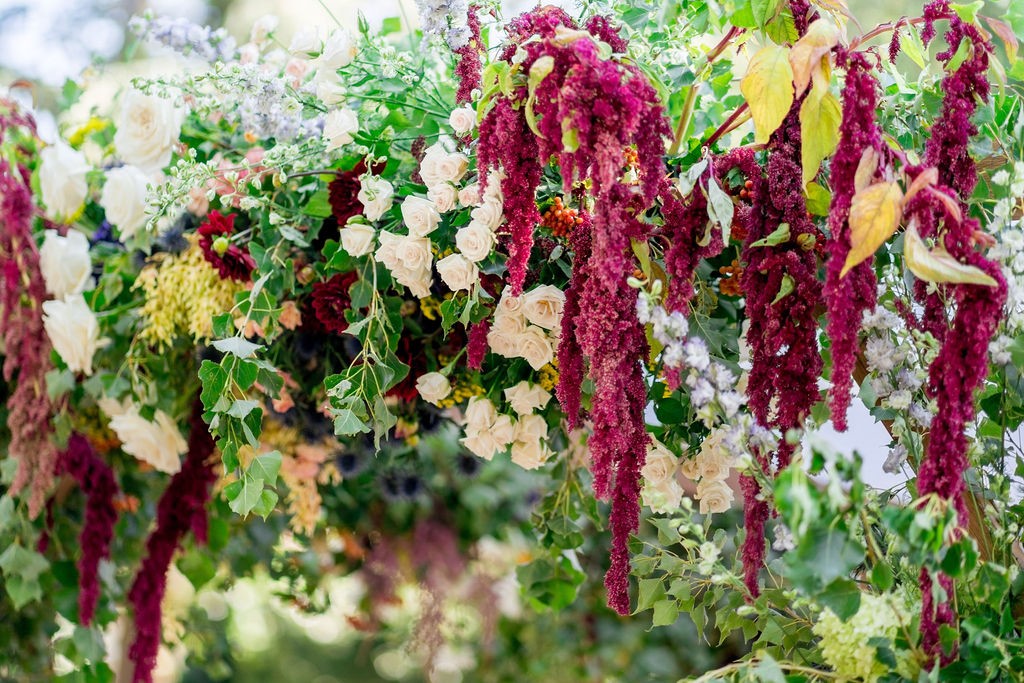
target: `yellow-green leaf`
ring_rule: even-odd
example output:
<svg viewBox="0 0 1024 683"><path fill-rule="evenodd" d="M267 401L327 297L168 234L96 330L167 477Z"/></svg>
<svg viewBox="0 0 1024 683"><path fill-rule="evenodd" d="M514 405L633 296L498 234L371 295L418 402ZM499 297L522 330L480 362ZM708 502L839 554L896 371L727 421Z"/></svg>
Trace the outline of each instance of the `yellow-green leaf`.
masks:
<svg viewBox="0 0 1024 683"><path fill-rule="evenodd" d="M840 275L841 278L851 269L873 255L878 248L896 231L902 217L902 204L903 194L898 182L882 182L870 186L854 195L850 208L849 223L851 234L851 247Z"/></svg>
<svg viewBox="0 0 1024 683"><path fill-rule="evenodd" d="M939 283L972 284L991 286L998 286L997 281L979 268L959 262L942 245L930 251L919 235L915 225L911 224L904 235L903 255L906 266L917 278L928 282Z"/></svg>
<svg viewBox="0 0 1024 683"><path fill-rule="evenodd" d="M823 67L822 63L827 57L834 46L838 44L840 37L839 29L831 19L820 18L810 24L805 35L796 42L790 52L789 57L794 76L795 96L799 98L806 90L815 71L821 71Z"/></svg>
<svg viewBox="0 0 1024 683"><path fill-rule="evenodd" d="M814 87L802 103L800 110L801 134L802 144L801 148L803 185L806 186L817 174L822 161L830 156L835 150L839 141L839 129L842 118L841 106L836 98L827 87L822 88Z"/></svg>
<svg viewBox="0 0 1024 683"><path fill-rule="evenodd" d="M855 192L860 192L871 184L878 168L879 160L879 156L876 150L872 147L866 147L863 152L855 173L855 178L854 182Z"/></svg>
<svg viewBox="0 0 1024 683"><path fill-rule="evenodd" d="M766 143L774 131L779 127L789 111L794 100L793 73L788 57L789 52L786 48L773 44L769 44L759 50L751 60L746 74L740 84L740 89L750 108L755 128L755 142L759 144Z"/></svg>

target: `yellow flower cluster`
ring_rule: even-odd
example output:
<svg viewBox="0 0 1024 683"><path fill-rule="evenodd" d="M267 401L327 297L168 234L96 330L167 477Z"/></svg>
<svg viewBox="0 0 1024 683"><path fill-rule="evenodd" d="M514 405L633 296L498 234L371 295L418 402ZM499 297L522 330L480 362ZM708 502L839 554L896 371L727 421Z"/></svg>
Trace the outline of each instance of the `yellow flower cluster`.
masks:
<svg viewBox="0 0 1024 683"><path fill-rule="evenodd" d="M96 116L92 116L88 121L73 132L67 139L68 143L73 147L77 148L84 142L85 138L93 133L104 130L109 125L109 121Z"/></svg>
<svg viewBox="0 0 1024 683"><path fill-rule="evenodd" d="M244 285L229 279L222 279L216 270L205 259L194 235L187 237L192 244L180 255L158 254L153 263L146 266L140 274L136 284L145 293L145 302L140 312L144 323L138 337L143 341L163 349L171 345L179 335L187 335L197 342L209 340L213 336L212 321L213 316L230 311L234 304L235 294L243 289Z"/></svg>
<svg viewBox="0 0 1024 683"><path fill-rule="evenodd" d="M550 363L542 367L539 372L539 383L542 388L550 392L554 391L559 381L558 363L557 358Z"/></svg>
<svg viewBox="0 0 1024 683"><path fill-rule="evenodd" d="M483 395L484 391L483 387L471 383L465 379L460 379L452 386L452 390L448 397L439 401L437 405L442 409L452 407L467 402L471 397Z"/></svg>
<svg viewBox="0 0 1024 683"><path fill-rule="evenodd" d="M875 657L876 647L868 643L870 639L879 637L891 640L911 621L911 610L902 597L889 593L879 595L863 592L858 612L845 623L827 607L822 613L812 630L821 640L821 657L845 680L855 680L873 683L889 672L889 668ZM907 680L916 680L918 667L905 651L897 655L897 672Z"/></svg>

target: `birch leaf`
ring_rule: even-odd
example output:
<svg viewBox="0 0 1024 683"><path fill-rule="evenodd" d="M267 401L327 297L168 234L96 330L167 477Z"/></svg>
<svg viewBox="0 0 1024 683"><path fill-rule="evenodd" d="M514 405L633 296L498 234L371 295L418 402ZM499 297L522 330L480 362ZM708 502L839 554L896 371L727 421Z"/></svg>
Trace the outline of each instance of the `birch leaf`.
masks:
<svg viewBox="0 0 1024 683"><path fill-rule="evenodd" d="M803 143L801 147L802 175L803 187L811 182L817 174L823 160L829 157L835 150L839 141L839 130L842 117L841 105L826 85L822 87L815 86L803 102L800 109L801 134Z"/></svg>
<svg viewBox="0 0 1024 683"><path fill-rule="evenodd" d="M755 128L755 142L759 144L766 143L774 131L779 127L789 111L794 100L793 71L789 61L787 49L778 45L770 44L760 49L751 60L747 73L740 83L740 89L750 108Z"/></svg>
<svg viewBox="0 0 1024 683"><path fill-rule="evenodd" d="M839 31L833 21L822 18L811 23L806 33L793 46L789 55L789 59L794 75L795 96L799 97L807 90L813 73L822 69L822 61L827 57L834 46L838 44L840 37Z"/></svg>
<svg viewBox="0 0 1024 683"><path fill-rule="evenodd" d="M873 255L880 246L893 235L901 222L903 192L897 182L882 182L870 186L854 195L850 208L849 223L851 234L851 247L839 277L844 277L848 271Z"/></svg>

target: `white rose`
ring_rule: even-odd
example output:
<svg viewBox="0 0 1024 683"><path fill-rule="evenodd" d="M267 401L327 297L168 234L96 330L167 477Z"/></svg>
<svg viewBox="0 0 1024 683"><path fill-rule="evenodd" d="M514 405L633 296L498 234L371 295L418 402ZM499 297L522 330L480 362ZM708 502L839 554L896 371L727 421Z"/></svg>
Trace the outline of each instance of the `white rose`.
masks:
<svg viewBox="0 0 1024 683"><path fill-rule="evenodd" d="M675 475L678 469L678 459L662 444L653 438L647 448L645 464L641 471L647 486L660 487L671 481L675 482Z"/></svg>
<svg viewBox="0 0 1024 683"><path fill-rule="evenodd" d="M449 380L443 375L437 372L430 372L419 377L416 382L416 388L421 397L429 403L436 405L442 400L449 396L451 392L451 386Z"/></svg>
<svg viewBox="0 0 1024 683"><path fill-rule="evenodd" d="M387 231L381 231L379 235L380 245L375 253L375 259L386 267L399 283L409 288L417 296L421 298L428 295L432 277L430 268L432 261L429 239L396 235Z"/></svg>
<svg viewBox="0 0 1024 683"><path fill-rule="evenodd" d="M495 236L492 231L478 224L472 223L459 229L455 237L456 245L460 252L469 260L475 262L481 262L490 255L495 243Z"/></svg>
<svg viewBox="0 0 1024 683"><path fill-rule="evenodd" d="M699 509L701 514L708 514L721 513L729 510L734 498L733 491L724 480L716 479L714 480L703 480L698 484L695 498L700 501Z"/></svg>
<svg viewBox="0 0 1024 683"><path fill-rule="evenodd" d="M418 237L424 237L435 230L440 220L440 216L432 201L422 197L410 196L405 199L400 207L403 220L411 235Z"/></svg>
<svg viewBox="0 0 1024 683"><path fill-rule="evenodd" d="M503 220L503 206L502 202L492 197L485 197L482 203L471 211L471 216L472 220L493 231L497 229L501 224Z"/></svg>
<svg viewBox="0 0 1024 683"><path fill-rule="evenodd" d="M556 287L549 285L543 285L523 294L523 313L529 322L549 330L559 329L565 301L565 294Z"/></svg>
<svg viewBox="0 0 1024 683"><path fill-rule="evenodd" d="M702 451L696 458L697 469L703 480L711 480L724 479L728 478L732 464L731 460L727 457L725 451L721 449Z"/></svg>
<svg viewBox="0 0 1024 683"><path fill-rule="evenodd" d="M644 486L641 492L643 504L656 514L670 514L679 510L684 491L676 481L670 481L659 487L651 486Z"/></svg>
<svg viewBox="0 0 1024 683"><path fill-rule="evenodd" d="M43 201L51 217L59 220L68 218L74 215L82 205L88 192L86 176L89 166L84 155L72 148L61 140L55 144L44 148L40 153L39 181Z"/></svg>
<svg viewBox="0 0 1024 683"><path fill-rule="evenodd" d="M551 452L542 441L521 442L517 441L512 445L510 453L512 462L526 470L531 470L539 468L549 459Z"/></svg>
<svg viewBox="0 0 1024 683"><path fill-rule="evenodd" d="M493 403L488 399L483 397L475 396L470 399L465 410L464 414L467 432L482 430L488 430L495 422L497 418L497 412Z"/></svg>
<svg viewBox="0 0 1024 683"><path fill-rule="evenodd" d="M473 183L462 188L458 193L458 201L463 207L476 206L480 205L482 201L480 193L480 188L477 183Z"/></svg>
<svg viewBox="0 0 1024 683"><path fill-rule="evenodd" d="M399 283L405 285L415 297L422 299L431 295L430 289L433 282L433 277L430 268L420 270L403 275L398 279Z"/></svg>
<svg viewBox="0 0 1024 683"><path fill-rule="evenodd" d="M347 90L344 85L338 82L334 79L326 78L321 78L318 72L318 79L316 85L316 95L325 105L334 106L344 103L347 98Z"/></svg>
<svg viewBox="0 0 1024 683"><path fill-rule="evenodd" d="M502 187L502 182L506 176L504 172L500 169L497 171L492 171L488 176L488 181L482 195L484 200L491 199L503 205L504 197Z"/></svg>
<svg viewBox="0 0 1024 683"><path fill-rule="evenodd" d="M124 166L108 172L100 201L109 222L118 228L122 239L130 238L146 223L145 209L149 178L139 169L133 166Z"/></svg>
<svg viewBox="0 0 1024 683"><path fill-rule="evenodd" d="M471 290L474 284L479 280L479 268L460 253L454 253L436 262L436 266L438 273L443 281L452 291Z"/></svg>
<svg viewBox="0 0 1024 683"><path fill-rule="evenodd" d="M554 349L551 342L541 328L529 325L516 342L518 349L518 355L526 360L534 370L538 371L554 359Z"/></svg>
<svg viewBox="0 0 1024 683"><path fill-rule="evenodd" d="M500 296L497 308L501 313L514 314L519 316L523 316L522 305L523 301L521 296L518 297L511 294L511 287L506 285Z"/></svg>
<svg viewBox="0 0 1024 683"><path fill-rule="evenodd" d="M517 346L519 339L525 331L526 327L525 318L517 314L502 314L499 309L499 314L496 315L493 323L488 332L487 341L493 352L508 358L518 357L519 350Z"/></svg>
<svg viewBox="0 0 1024 683"><path fill-rule="evenodd" d="M265 43L270 34L278 27L279 21L277 16L270 14L263 16L254 23L250 32L250 41L258 45Z"/></svg>
<svg viewBox="0 0 1024 683"><path fill-rule="evenodd" d="M522 415L516 424L515 435L515 441L527 443L547 440L548 428L545 419L539 415L532 414L530 415Z"/></svg>
<svg viewBox="0 0 1024 683"><path fill-rule="evenodd" d="M332 31L324 43L322 52L317 61L317 66L334 72L351 64L357 54L356 45L352 36L347 30L339 28Z"/></svg>
<svg viewBox="0 0 1024 683"><path fill-rule="evenodd" d="M324 123L323 137L327 144L326 151L330 152L355 141L353 135L359 130L359 124L356 112L347 108L332 110L327 116Z"/></svg>
<svg viewBox="0 0 1024 683"><path fill-rule="evenodd" d="M174 105L172 100L145 94L138 90L132 89L126 93L122 101L114 141L114 145L120 157L127 163L138 167L145 172L153 173L162 169L169 163L173 147L178 141L185 112Z"/></svg>
<svg viewBox="0 0 1024 683"><path fill-rule="evenodd" d="M138 406L131 406L125 413L111 417L110 426L122 443L122 450L162 472L173 474L179 471L181 466L180 456L186 452L188 446L173 420L163 411L156 411L152 422L140 416Z"/></svg>
<svg viewBox="0 0 1024 683"><path fill-rule="evenodd" d="M479 430L471 433L467 432L467 435L460 440L461 444L470 451L479 457L488 461L492 459L494 455L503 449L491 432L487 430Z"/></svg>
<svg viewBox="0 0 1024 683"><path fill-rule="evenodd" d="M428 199L433 202L436 209L439 213L445 213L454 209L456 205L457 197L457 191L451 184L443 183L429 188L427 195Z"/></svg>
<svg viewBox="0 0 1024 683"><path fill-rule="evenodd" d="M40 269L43 276L47 292L54 298L61 299L70 294L78 294L90 288L92 271L88 240L84 234L73 229L69 229L66 237L62 237L54 230L47 230L43 244L40 250Z"/></svg>
<svg viewBox="0 0 1024 683"><path fill-rule="evenodd" d="M376 232L373 227L362 223L350 223L339 231L341 244L344 250L351 256L364 256L371 253L374 249L374 244Z"/></svg>
<svg viewBox="0 0 1024 683"><path fill-rule="evenodd" d="M505 448L515 440L516 430L516 425L508 415L498 415L488 431L503 450Z"/></svg>
<svg viewBox="0 0 1024 683"><path fill-rule="evenodd" d="M360 188L357 197L364 207L364 214L369 221L378 221L383 214L390 210L393 205L393 187L390 182L378 176L367 175L360 178Z"/></svg>
<svg viewBox="0 0 1024 683"><path fill-rule="evenodd" d="M44 327L54 349L71 371L91 376L93 372L92 363L95 353L105 342L99 338L99 327L97 319L81 294L70 294L62 300L54 300L43 302L42 306Z"/></svg>
<svg viewBox="0 0 1024 683"><path fill-rule="evenodd" d="M551 395L540 386L524 380L510 388L504 390L506 399L518 415L529 415L535 410L542 408L549 402Z"/></svg>
<svg viewBox="0 0 1024 683"><path fill-rule="evenodd" d="M470 105L467 104L452 111L449 118L449 124L457 135L465 135L471 132L475 127L477 118L475 109Z"/></svg>
<svg viewBox="0 0 1024 683"><path fill-rule="evenodd" d="M408 236L400 236L396 242L395 253L397 259L404 268L410 271L429 269L432 261L432 255L430 249L430 242L428 238Z"/></svg>
<svg viewBox="0 0 1024 683"><path fill-rule="evenodd" d="M260 53L260 46L250 42L239 47L239 64L254 64L259 61Z"/></svg>
<svg viewBox="0 0 1024 683"><path fill-rule="evenodd" d="M695 481L700 478L700 463L698 457L693 457L689 458L686 458L681 461L679 467L681 473L688 479Z"/></svg>
<svg viewBox="0 0 1024 683"><path fill-rule="evenodd" d="M464 176L468 169L469 161L467 157L460 153L448 153L439 142L427 149L420 166L420 175L424 183L428 187L447 182L456 183Z"/></svg>
<svg viewBox="0 0 1024 683"><path fill-rule="evenodd" d="M301 28L293 37L288 49L293 54L298 54L312 56L319 54L323 48L323 43L318 26L309 25Z"/></svg>

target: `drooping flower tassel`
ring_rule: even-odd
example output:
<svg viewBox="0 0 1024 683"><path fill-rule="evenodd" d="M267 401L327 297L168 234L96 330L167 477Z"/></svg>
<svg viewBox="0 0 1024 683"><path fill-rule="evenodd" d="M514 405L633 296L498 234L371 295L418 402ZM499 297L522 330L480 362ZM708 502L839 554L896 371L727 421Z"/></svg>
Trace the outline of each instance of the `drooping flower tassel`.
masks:
<svg viewBox="0 0 1024 683"><path fill-rule="evenodd" d="M470 102L474 90L479 90L481 86L482 70L481 54L484 48L482 38L478 7L470 4L467 14L467 25L470 34L467 44L454 51L458 58L455 73L459 83L456 99L458 103L462 104Z"/></svg>
<svg viewBox="0 0 1024 683"><path fill-rule="evenodd" d="M58 474L68 474L74 478L86 497L85 517L79 540L81 555L78 562L79 576L79 621L84 625L89 625L94 615L99 595L98 567L101 560L108 558L118 515L113 501L119 491L112 469L97 454L86 438L78 434L72 434L67 445L58 462Z"/></svg>
<svg viewBox="0 0 1024 683"><path fill-rule="evenodd" d="M161 638L162 616L161 606L166 586L166 575L173 557L190 529L197 541L205 544L207 537L207 520L205 507L216 476L215 463L210 459L214 452L214 441L202 417L202 403L197 399L193 405L187 455L180 471L173 476L158 504L156 526L147 540L145 557L127 596L134 609L136 636L129 650L129 657L134 664L133 683L151 683Z"/></svg>
<svg viewBox="0 0 1024 683"><path fill-rule="evenodd" d="M590 261L592 221L588 212L582 210L580 214L581 222L572 227L571 242L573 256L571 277L569 287L566 291L561 326L561 340L558 347L559 382L556 387L556 394L567 421L570 430L578 428L583 418L581 395L585 372L585 360L577 334L582 312L580 298L587 285L587 265Z"/></svg>
<svg viewBox="0 0 1024 683"><path fill-rule="evenodd" d="M51 345L43 324L42 302L48 298L40 267L39 253L33 237L31 223L34 211L28 170L0 158L0 332L6 352L3 367L3 378L14 385L7 404L7 425L10 431L8 454L19 462L11 488L14 495L29 487L29 513L34 519L44 507L47 493L51 487L59 452L51 440L51 417L55 411L47 392L46 373L53 368L50 359ZM18 127L33 131L35 126L30 118L13 114L0 117L0 142L9 127Z"/></svg>
<svg viewBox="0 0 1024 683"><path fill-rule="evenodd" d="M878 99L878 85L865 54L855 52L844 56L847 63L846 79L843 91L843 116L840 128L840 139L832 162L830 180L832 195L828 219L830 233L825 290L825 302L827 310L827 333L831 342L832 369L829 396L831 419L836 431L846 431L854 367L858 350L858 335L864 311L872 309L877 301L876 281L872 259L865 260L844 274L844 265L851 246L851 234L848 220L853 197L856 192L855 176L865 153L882 157L884 147L876 119Z"/></svg>

